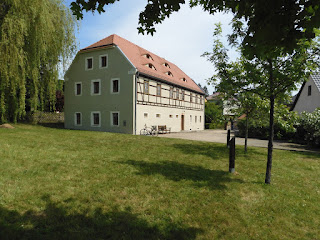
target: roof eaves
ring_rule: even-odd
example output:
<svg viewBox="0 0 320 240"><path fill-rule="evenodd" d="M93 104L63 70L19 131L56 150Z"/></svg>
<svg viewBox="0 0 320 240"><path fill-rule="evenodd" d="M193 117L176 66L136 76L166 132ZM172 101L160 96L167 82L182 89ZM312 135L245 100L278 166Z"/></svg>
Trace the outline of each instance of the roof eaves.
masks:
<svg viewBox="0 0 320 240"><path fill-rule="evenodd" d="M176 86L187 90L199 93L203 95L205 95L204 92L201 92L187 87L180 85L174 83L161 78L155 77L151 75L141 72L137 72L140 74L138 75L144 76L148 78L156 80L162 82L167 83L167 84Z"/></svg>
<svg viewBox="0 0 320 240"><path fill-rule="evenodd" d="M304 82L303 83L297 95L293 104L290 109L290 111L293 111L298 100L304 87L306 83L306 81Z"/></svg>

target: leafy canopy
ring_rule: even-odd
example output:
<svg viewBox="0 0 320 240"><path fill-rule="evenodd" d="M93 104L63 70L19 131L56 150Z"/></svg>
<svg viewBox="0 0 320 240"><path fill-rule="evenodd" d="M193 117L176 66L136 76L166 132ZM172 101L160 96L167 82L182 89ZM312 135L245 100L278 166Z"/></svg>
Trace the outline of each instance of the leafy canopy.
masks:
<svg viewBox="0 0 320 240"><path fill-rule="evenodd" d="M35 111L38 109L42 110L47 107L50 111L54 108L56 81L58 77L58 71L57 67L60 61L64 62L75 52L75 45L74 28L75 20L69 10L60 0L3 0L0 4L0 54L1 58L0 65L0 122L11 121L16 121L24 118L26 111Z"/></svg>
<svg viewBox="0 0 320 240"><path fill-rule="evenodd" d="M144 11L141 12L139 18L139 33L153 34L156 30L154 25L159 24L167 18L174 12L179 11L182 5L189 1L189 7L201 6L203 10L212 14L219 12L230 12L234 15L233 26L234 33L238 33L239 22L244 22L247 27L242 40L242 46L250 56L258 55L261 56L266 55L278 48L285 52L291 52L296 48L301 38L309 40L315 37L314 28L320 28L320 0L297 0L293 1L287 0L270 0L266 1L258 0L191 0L187 1L183 0L149 0ZM77 0L71 3L71 9L78 19L83 17L83 10L88 11L93 11L97 10L100 13L105 11L104 6L115 3L120 0Z"/></svg>

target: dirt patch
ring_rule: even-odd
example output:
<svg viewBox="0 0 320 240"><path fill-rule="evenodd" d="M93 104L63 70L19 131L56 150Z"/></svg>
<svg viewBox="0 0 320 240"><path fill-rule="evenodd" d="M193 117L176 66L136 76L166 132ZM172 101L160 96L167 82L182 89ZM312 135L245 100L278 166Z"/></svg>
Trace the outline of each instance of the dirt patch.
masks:
<svg viewBox="0 0 320 240"><path fill-rule="evenodd" d="M2 124L1 126L0 124L0 128L14 129L14 127L12 125L8 124Z"/></svg>

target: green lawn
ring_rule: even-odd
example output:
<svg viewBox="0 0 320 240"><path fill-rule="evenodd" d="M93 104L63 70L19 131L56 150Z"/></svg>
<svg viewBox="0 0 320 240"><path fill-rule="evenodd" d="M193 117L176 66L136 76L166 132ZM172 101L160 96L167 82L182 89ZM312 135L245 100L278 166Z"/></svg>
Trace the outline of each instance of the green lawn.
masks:
<svg viewBox="0 0 320 240"><path fill-rule="evenodd" d="M236 147L236 174L228 174L228 149L222 144L108 133L68 130L20 124L13 129L0 129L0 239L243 239L320 239L320 196L320 155L304 153L275 150L272 173L272 185L263 185L266 163L266 149L250 147L247 156L243 152L243 147Z"/></svg>

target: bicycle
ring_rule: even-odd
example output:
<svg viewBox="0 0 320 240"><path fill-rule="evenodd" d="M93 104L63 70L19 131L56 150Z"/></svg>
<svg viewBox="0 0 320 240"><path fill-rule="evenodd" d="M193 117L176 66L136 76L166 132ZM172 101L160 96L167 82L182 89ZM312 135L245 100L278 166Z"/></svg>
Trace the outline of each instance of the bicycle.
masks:
<svg viewBox="0 0 320 240"><path fill-rule="evenodd" d="M151 126L151 128L147 127L147 125L145 124L143 129L140 130L140 135L151 136L157 136L158 134L157 127L155 126Z"/></svg>

